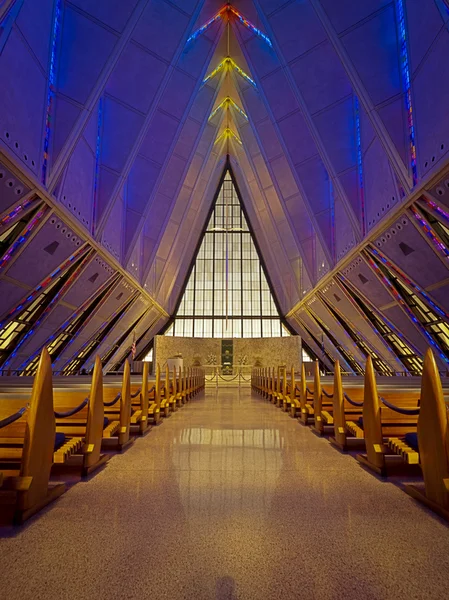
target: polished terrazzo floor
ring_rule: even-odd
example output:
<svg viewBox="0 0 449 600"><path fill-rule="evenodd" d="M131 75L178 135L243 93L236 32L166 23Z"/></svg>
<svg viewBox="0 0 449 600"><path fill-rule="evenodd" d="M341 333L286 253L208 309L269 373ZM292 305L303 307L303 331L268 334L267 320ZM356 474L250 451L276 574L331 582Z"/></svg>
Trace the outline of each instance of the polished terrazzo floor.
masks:
<svg viewBox="0 0 449 600"><path fill-rule="evenodd" d="M0 531L0 598L7 600L166 599L229 600L310 599L328 600L345 599L444 599L449 595L449 528L433 514L424 510L394 484L381 481L363 470L352 457L343 455L313 433L249 391L234 389L205 392L148 434L87 481L76 484L53 505L20 529Z"/></svg>

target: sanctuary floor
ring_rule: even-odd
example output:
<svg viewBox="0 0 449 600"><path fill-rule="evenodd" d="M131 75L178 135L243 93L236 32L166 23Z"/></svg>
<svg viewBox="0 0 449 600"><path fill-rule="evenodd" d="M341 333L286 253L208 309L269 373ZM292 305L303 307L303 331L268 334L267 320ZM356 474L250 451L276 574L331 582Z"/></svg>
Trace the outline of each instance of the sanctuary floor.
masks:
<svg viewBox="0 0 449 600"><path fill-rule="evenodd" d="M169 599L197 600L346 599L382 600L447 599L449 564L449 528L437 517L417 504L393 483L382 481L362 469L353 457L341 454L328 443L250 391L229 388L200 395L121 455L113 457L106 467L86 481L75 484L59 500L21 528L0 530L0 596L6 600Z"/></svg>

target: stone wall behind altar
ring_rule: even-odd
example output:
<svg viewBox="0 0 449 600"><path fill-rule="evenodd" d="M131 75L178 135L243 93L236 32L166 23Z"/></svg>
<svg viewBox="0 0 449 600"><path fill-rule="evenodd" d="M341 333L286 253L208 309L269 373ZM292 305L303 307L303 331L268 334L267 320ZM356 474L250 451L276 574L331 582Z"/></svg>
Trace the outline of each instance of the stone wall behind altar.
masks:
<svg viewBox="0 0 449 600"><path fill-rule="evenodd" d="M296 371L300 371L301 363L301 336L291 336L275 338L233 338L233 363L234 373L238 368L240 359L245 356L244 371L248 372L253 366L271 366L286 365L288 369L294 366ZM161 368L165 368L166 360L181 353L185 367L198 366L208 367L207 371L214 369L213 357L215 357L217 366L221 366L221 339L209 338L194 338L163 336L156 336L154 348L154 364L160 363Z"/></svg>

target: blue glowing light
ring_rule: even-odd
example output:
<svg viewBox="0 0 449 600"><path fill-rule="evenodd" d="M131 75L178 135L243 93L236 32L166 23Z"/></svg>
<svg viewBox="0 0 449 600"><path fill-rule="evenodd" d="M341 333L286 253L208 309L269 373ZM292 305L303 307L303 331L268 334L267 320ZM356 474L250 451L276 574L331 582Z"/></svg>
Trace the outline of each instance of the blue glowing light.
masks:
<svg viewBox="0 0 449 600"><path fill-rule="evenodd" d="M361 135L360 112L359 100L357 96L354 96L354 107L355 117L356 133L357 155L357 164L359 184L360 196L360 201L362 220L362 230L363 236L366 232L365 227L365 203L364 186L363 165L362 150Z"/></svg>
<svg viewBox="0 0 449 600"><path fill-rule="evenodd" d="M49 152L49 148L51 132L51 117L55 93L56 73L56 56L58 45L60 29L61 13L61 8L62 0L56 0L55 12L53 26L51 42L51 54L48 78L47 104L46 107L45 132L42 169L41 178L42 184L46 186Z"/></svg>
<svg viewBox="0 0 449 600"><path fill-rule="evenodd" d="M413 180L413 184L416 185L418 180L417 173L416 147L412 100L411 89L411 82L407 41L407 31L406 26L403 0L396 0L398 22L401 53L401 64L406 103L409 134L409 140L411 160L411 167Z"/></svg>
<svg viewBox="0 0 449 600"><path fill-rule="evenodd" d="M98 190L99 174L100 164L101 142L102 129L103 117L103 97L100 97L98 108L97 127L96 150L95 166L94 183L94 193L92 215L92 235L95 235L96 216L98 201Z"/></svg>

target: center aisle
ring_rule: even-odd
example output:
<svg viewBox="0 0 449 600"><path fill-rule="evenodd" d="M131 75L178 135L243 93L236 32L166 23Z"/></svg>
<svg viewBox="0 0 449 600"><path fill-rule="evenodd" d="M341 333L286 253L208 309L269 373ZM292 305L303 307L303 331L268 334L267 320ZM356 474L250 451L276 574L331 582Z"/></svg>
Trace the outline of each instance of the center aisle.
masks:
<svg viewBox="0 0 449 600"><path fill-rule="evenodd" d="M194 600L340 599L391 600L420 598L439 599L447 597L447 574L449 570L449 530L438 518L423 509L393 484L381 481L363 470L353 458L342 454L248 389L228 388L218 392L207 390L120 456L115 457L89 481L78 483L45 512L0 540L0 588L6 600L145 599Z"/></svg>

